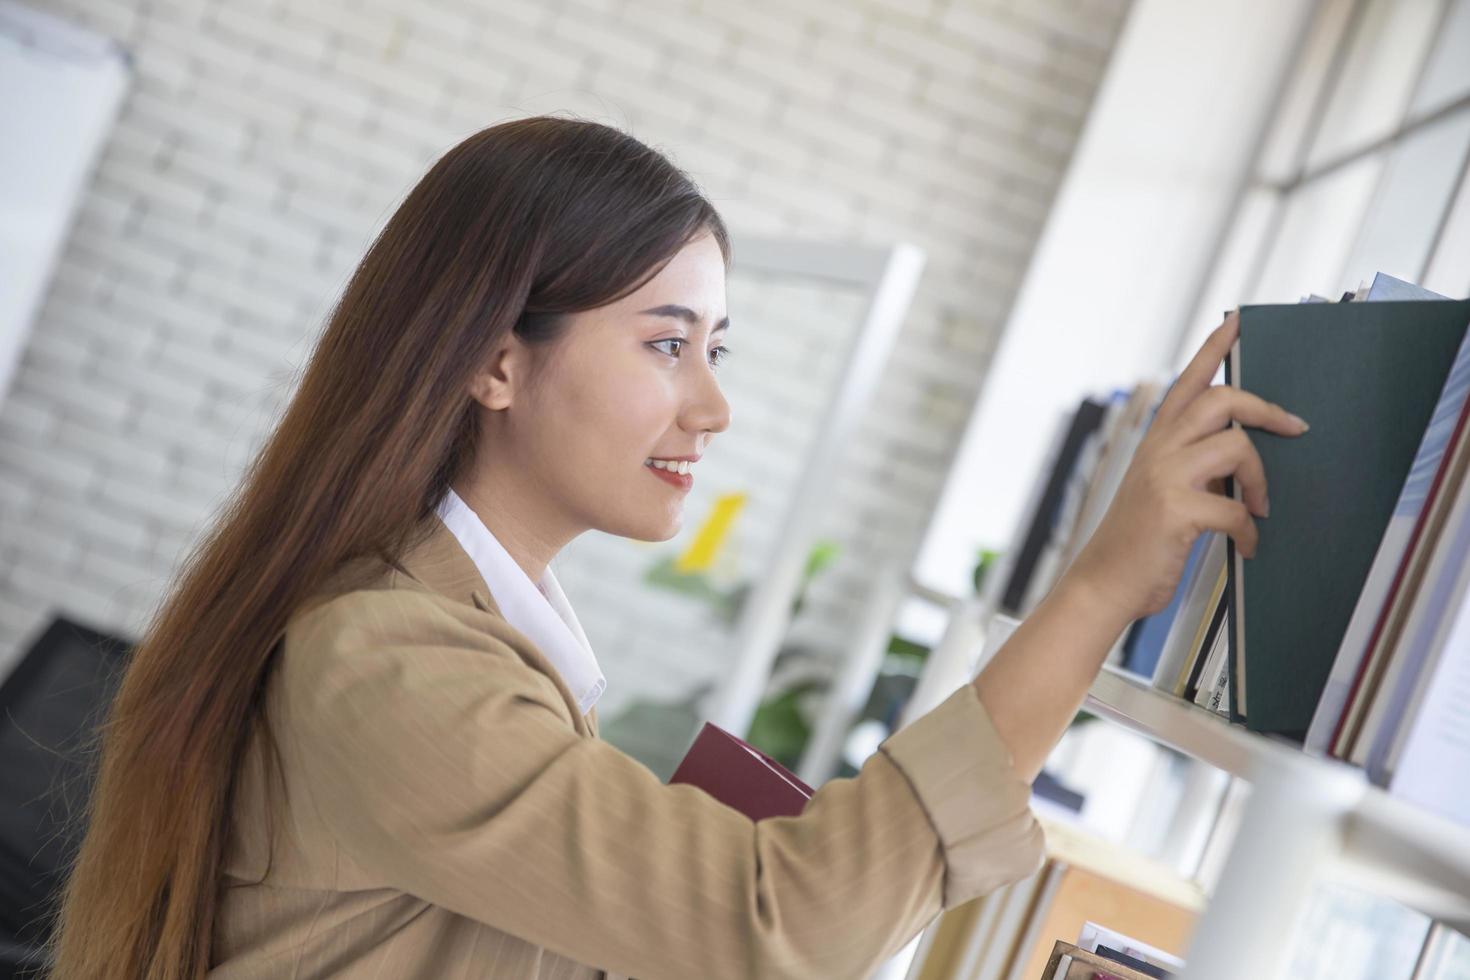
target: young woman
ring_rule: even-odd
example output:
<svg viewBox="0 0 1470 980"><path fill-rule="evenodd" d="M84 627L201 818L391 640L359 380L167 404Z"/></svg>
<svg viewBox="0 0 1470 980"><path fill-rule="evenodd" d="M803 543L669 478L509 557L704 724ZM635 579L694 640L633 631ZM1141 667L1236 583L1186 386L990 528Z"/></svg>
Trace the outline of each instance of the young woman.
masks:
<svg viewBox="0 0 1470 980"><path fill-rule="evenodd" d="M547 563L585 530L663 541L678 532L688 482L659 461L697 460L732 420L716 374L726 330L727 232L713 208L667 159L618 130L585 122L534 117L493 127L464 140L432 167L374 241L334 310L290 406L221 519L186 564L135 653L108 723L86 836L59 912L55 980L214 978L587 978L862 977L940 912L1035 870L1044 842L1028 807L1029 785L1127 622L1166 605L1193 539L1207 528L1228 531L1249 555L1267 495L1259 458L1230 420L1290 435L1302 428L1283 409L1210 382L1235 333L1232 320L1216 331L1167 397L1102 526L1059 584L975 681L885 743L856 777L824 784L801 816L752 822L690 786L670 786L595 735L601 674ZM1242 481L1248 508L1217 493L1226 474Z"/></svg>

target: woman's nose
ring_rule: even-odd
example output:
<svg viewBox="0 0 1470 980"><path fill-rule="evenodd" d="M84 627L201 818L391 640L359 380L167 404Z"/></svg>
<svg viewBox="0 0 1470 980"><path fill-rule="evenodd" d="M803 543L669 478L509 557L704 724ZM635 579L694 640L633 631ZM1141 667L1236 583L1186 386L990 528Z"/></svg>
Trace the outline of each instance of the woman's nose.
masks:
<svg viewBox="0 0 1470 980"><path fill-rule="evenodd" d="M686 428L695 431L721 432L729 427L732 415L729 402L724 396L713 370L699 372L698 388L686 411Z"/></svg>

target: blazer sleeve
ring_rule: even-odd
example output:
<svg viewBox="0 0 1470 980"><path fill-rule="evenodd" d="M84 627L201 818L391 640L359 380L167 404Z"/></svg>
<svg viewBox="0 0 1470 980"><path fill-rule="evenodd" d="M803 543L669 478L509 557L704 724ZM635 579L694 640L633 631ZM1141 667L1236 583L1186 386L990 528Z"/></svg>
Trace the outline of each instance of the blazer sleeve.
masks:
<svg viewBox="0 0 1470 980"><path fill-rule="evenodd" d="M800 816L752 821L691 785L665 785L646 767L607 742L579 735L554 684L473 619L491 614L427 592L348 592L302 616L289 630L282 662L280 714L272 720L341 853L363 872L391 886L591 966L642 978L859 977L896 952L941 911L1032 873L1043 860L1043 834L1029 807L1029 786L1016 772L972 685L966 684L939 707L887 739L856 776L824 783Z"/></svg>

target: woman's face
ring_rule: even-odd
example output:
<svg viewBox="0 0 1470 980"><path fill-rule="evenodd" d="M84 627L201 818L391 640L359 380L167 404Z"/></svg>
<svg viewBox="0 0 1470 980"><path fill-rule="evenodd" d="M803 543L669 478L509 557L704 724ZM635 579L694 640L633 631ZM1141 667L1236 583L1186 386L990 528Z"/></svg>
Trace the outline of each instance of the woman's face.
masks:
<svg viewBox="0 0 1470 980"><path fill-rule="evenodd" d="M684 246L657 275L629 296L606 306L569 315L564 333L552 344L528 347L513 339L509 356L519 359L519 381L511 379L506 410L488 413L485 458L507 467L492 482L503 493L512 478L535 510L523 517L543 523L537 530L548 538L568 540L587 528L641 540L667 540L679 531L688 487L662 476L647 460L701 456L715 434L728 428L732 414L716 376L727 321L724 260L716 240L707 233ZM692 463L684 484L699 478L699 465Z"/></svg>

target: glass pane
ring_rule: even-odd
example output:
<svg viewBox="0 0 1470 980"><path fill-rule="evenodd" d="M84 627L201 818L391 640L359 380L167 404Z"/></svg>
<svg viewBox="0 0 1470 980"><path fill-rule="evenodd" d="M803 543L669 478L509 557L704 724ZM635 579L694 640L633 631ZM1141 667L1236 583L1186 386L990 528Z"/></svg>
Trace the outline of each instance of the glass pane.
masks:
<svg viewBox="0 0 1470 980"><path fill-rule="evenodd" d="M1415 96L1411 110L1411 115L1420 115L1440 107L1459 98L1470 96L1470 0L1451 0L1452 4L1443 26L1439 31L1435 49Z"/></svg>
<svg viewBox="0 0 1470 980"><path fill-rule="evenodd" d="M1211 272L1210 279L1178 355L1176 367L1181 370L1194 355L1212 330L1220 324L1223 313L1238 306L1246 299L1249 282L1272 227L1272 222L1282 205L1282 198L1276 191L1253 187L1246 193L1234 214L1230 233Z"/></svg>
<svg viewBox="0 0 1470 980"><path fill-rule="evenodd" d="M1431 923L1426 916L1368 892L1328 882L1315 886L1306 916L1294 931L1287 969L1282 975L1296 980L1409 980Z"/></svg>
<svg viewBox="0 0 1470 980"><path fill-rule="evenodd" d="M1256 303L1295 302L1312 292L1336 298L1332 295L1384 163L1385 153L1378 153L1355 161L1297 189L1286 199L1284 216L1257 281L1241 301Z"/></svg>
<svg viewBox="0 0 1470 980"><path fill-rule="evenodd" d="M1451 297L1461 298L1470 293L1470 179L1462 170L1457 196L1451 207L1423 283L1427 288Z"/></svg>
<svg viewBox="0 0 1470 980"><path fill-rule="evenodd" d="M1446 925L1438 925L1431 953L1423 971L1424 980L1470 980L1470 939Z"/></svg>
<svg viewBox="0 0 1470 980"><path fill-rule="evenodd" d="M1442 0L1418 0L1406 3L1399 0L1368 0L1349 42L1350 46L1341 74L1307 161L1309 170L1348 151L1389 135L1402 121L1440 19Z"/></svg>
<svg viewBox="0 0 1470 980"><path fill-rule="evenodd" d="M1422 278L1430 251L1470 149L1470 108L1409 135L1390 152L1390 157L1338 286L1341 290L1352 289L1380 270L1414 283Z"/></svg>
<svg viewBox="0 0 1470 980"><path fill-rule="evenodd" d="M1310 136L1317 121L1324 86L1329 82L1329 71L1342 44L1357 0L1330 0L1321 5L1310 27L1301 52L1293 68L1258 166L1258 178L1270 182L1283 181L1294 175L1304 156L1304 141Z"/></svg>

